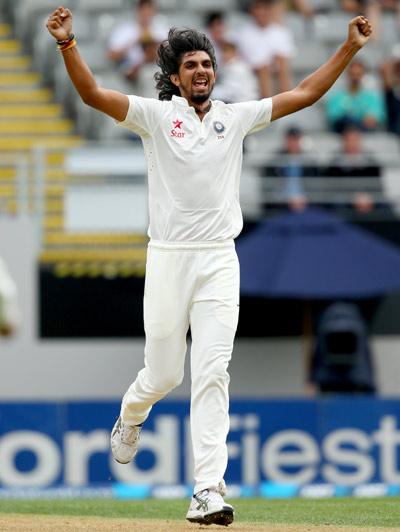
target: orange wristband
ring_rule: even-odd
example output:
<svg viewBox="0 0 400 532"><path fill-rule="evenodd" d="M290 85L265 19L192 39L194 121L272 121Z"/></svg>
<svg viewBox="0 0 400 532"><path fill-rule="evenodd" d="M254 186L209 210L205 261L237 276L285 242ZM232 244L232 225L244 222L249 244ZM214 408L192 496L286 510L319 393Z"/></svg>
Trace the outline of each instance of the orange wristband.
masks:
<svg viewBox="0 0 400 532"><path fill-rule="evenodd" d="M60 52L63 52L77 45L77 43L76 39L73 39L73 40L64 45L58 45L58 48Z"/></svg>

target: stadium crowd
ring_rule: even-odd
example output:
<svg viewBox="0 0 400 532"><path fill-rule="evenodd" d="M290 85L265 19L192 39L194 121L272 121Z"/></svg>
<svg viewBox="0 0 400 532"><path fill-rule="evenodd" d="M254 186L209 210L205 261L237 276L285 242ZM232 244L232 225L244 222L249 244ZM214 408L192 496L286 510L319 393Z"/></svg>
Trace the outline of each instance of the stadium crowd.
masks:
<svg viewBox="0 0 400 532"><path fill-rule="evenodd" d="M290 2L283 0L252 0L235 3L241 19L239 25L233 23L232 13L222 9L202 12L202 26L214 44L218 63L218 75L213 98L233 103L270 96L289 89L316 64L299 67L308 35L324 44L324 37L320 35L318 17L335 15L349 17L363 13L374 21L375 32L371 55L357 57L348 68L346 78L331 90L318 109L319 121L325 130L337 133L337 145L323 165L304 160L298 165L299 155L304 151L310 129L306 124L287 124L283 135L282 146L272 151L279 155L285 154L286 163L273 168L273 161L261 168L261 175L284 177L280 180L277 204L282 205L282 200L290 209L303 209L308 203L303 177L333 177L339 173L344 177L374 177L380 180L382 173L379 161L365 161L365 153L360 153L365 136L372 132L387 132L400 134L400 56L394 42L385 42L381 24L390 17L395 34L399 29L399 2L394 0L343 0L339 3L305 0ZM133 8L132 19L113 27L107 42L107 56L122 77L130 83L131 93L156 97L153 76L157 69L157 45L166 37L170 24L159 11L156 0L139 0ZM382 199L375 199L361 184L355 185L350 202L358 213L369 213L382 203ZM352 141L358 153L347 152ZM337 163L344 153L340 171ZM377 188L382 197L382 184L378 183Z"/></svg>

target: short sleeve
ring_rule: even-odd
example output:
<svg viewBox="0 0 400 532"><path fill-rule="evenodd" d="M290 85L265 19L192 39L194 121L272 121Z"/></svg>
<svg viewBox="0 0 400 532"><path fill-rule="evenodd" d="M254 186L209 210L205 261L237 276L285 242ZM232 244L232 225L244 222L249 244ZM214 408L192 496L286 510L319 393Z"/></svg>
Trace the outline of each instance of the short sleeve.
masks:
<svg viewBox="0 0 400 532"><path fill-rule="evenodd" d="M128 129L141 136L149 136L154 132L161 120L164 107L163 103L159 100L129 95L129 106L126 118L121 122L117 122L117 125Z"/></svg>
<svg viewBox="0 0 400 532"><path fill-rule="evenodd" d="M234 108L243 131L245 135L256 132L268 126L271 122L272 108L272 98L266 98L256 101L251 101L232 104L233 109Z"/></svg>

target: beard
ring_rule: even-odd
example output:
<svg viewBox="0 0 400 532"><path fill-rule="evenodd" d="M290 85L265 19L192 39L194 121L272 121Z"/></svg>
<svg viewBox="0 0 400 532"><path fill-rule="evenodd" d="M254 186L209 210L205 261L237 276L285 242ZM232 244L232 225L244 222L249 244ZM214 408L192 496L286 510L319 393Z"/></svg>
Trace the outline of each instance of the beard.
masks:
<svg viewBox="0 0 400 532"><path fill-rule="evenodd" d="M195 103L203 103L208 100L211 93L211 91L208 92L203 94L192 94L191 99L192 102Z"/></svg>
<svg viewBox="0 0 400 532"><path fill-rule="evenodd" d="M194 103L199 103L197 104L203 103L208 100L212 92L213 88L213 85L208 92L204 93L194 94L192 91L191 97L191 101Z"/></svg>

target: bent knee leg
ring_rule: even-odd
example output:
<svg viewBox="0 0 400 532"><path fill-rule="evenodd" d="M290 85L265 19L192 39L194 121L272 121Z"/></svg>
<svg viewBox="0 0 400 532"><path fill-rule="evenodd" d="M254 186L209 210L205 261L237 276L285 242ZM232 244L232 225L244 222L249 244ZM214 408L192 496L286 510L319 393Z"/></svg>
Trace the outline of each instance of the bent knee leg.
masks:
<svg viewBox="0 0 400 532"><path fill-rule="evenodd" d="M143 376L147 381L148 385L152 388L155 393L164 394L168 393L175 388L180 385L183 379L183 371L177 371L172 368L171 367L172 371L165 371L154 373L148 369L143 370L147 373Z"/></svg>

